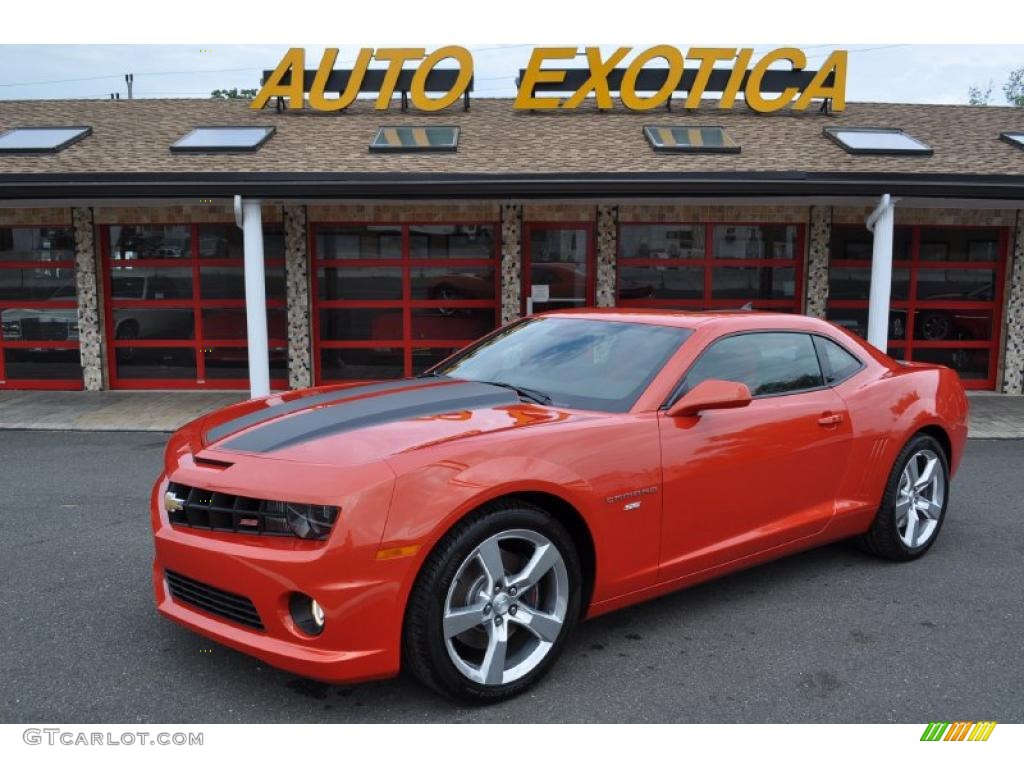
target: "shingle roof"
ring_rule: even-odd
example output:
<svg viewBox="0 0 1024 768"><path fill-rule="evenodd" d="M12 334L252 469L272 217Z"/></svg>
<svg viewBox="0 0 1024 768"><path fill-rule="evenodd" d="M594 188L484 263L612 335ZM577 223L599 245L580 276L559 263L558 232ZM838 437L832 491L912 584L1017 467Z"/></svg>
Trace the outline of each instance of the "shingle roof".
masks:
<svg viewBox="0 0 1024 768"><path fill-rule="evenodd" d="M681 110L632 113L620 107L602 114L591 105L570 113L526 113L513 110L511 99L474 99L468 113L457 107L433 114L374 111L371 102L363 101L341 114L277 113L273 108L254 112L246 102L209 99L21 101L0 101L0 129L36 125L90 125L94 135L55 155L0 155L0 175L207 172L518 174L749 172L865 173L1003 175L1024 176L1024 151L999 139L1000 131L1024 130L1024 108L853 103L841 114L826 116L817 112L759 115L741 107L729 112L710 105L692 113ZM822 135L824 126L899 127L935 148L932 157L852 156ZM196 125L234 125L274 125L278 132L258 153L175 155L168 147ZM674 154L652 152L641 133L643 124L723 125L743 148L740 154ZM377 154L366 149L378 127L385 124L459 125L462 130L457 154Z"/></svg>

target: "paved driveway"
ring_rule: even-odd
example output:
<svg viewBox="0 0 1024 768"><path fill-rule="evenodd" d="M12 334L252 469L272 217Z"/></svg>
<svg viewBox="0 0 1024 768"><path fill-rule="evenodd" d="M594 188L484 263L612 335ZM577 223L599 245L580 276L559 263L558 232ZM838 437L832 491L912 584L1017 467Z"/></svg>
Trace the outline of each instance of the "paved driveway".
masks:
<svg viewBox="0 0 1024 768"><path fill-rule="evenodd" d="M150 483L157 473L165 436L155 433L0 432L0 618L5 630L0 652L0 721L87 722L607 721L706 722L927 722L934 719L1024 721L1024 613L1020 608L1024 585L1024 441L971 441L953 491L950 516L935 547L924 559L905 566L876 561L847 546L836 545L767 565L583 624L551 676L523 698L484 710L461 709L403 679L352 687L328 686L300 679L211 643L155 615L150 589L151 548L146 507Z"/></svg>

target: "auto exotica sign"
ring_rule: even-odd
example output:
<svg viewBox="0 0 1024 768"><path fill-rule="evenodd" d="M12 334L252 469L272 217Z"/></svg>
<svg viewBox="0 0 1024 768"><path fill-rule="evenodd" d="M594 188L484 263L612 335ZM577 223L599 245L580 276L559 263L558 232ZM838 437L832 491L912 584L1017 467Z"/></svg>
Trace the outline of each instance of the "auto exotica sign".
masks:
<svg viewBox="0 0 1024 768"><path fill-rule="evenodd" d="M845 109L847 50L834 50L817 71L806 70L807 56L802 50L790 47L777 48L755 59L753 49L690 47L687 51L671 45L659 45L637 51L626 67L618 67L634 50L623 46L606 55L597 47L585 47L586 68L567 66L579 55L575 47L535 47L525 68L519 71L514 109L544 111L576 109L590 97L602 111L614 108L613 93L624 107L638 112L670 107L676 98L688 109L696 108L708 94L718 94L718 108L733 109L740 94L745 105L758 112L773 112L786 108L805 110L816 100L835 112ZM468 109L473 80L472 52L462 46L445 46L428 53L424 48L361 48L352 69L335 70L338 48L327 48L315 70L306 70L305 50L291 47L274 70L265 72L263 84L251 107L262 110L273 97L292 110L340 111L351 105L360 94L376 93L375 109L388 110L397 91L401 96L403 110L410 104L418 110L430 112L446 109L462 99ZM458 67L438 66L451 59Z"/></svg>

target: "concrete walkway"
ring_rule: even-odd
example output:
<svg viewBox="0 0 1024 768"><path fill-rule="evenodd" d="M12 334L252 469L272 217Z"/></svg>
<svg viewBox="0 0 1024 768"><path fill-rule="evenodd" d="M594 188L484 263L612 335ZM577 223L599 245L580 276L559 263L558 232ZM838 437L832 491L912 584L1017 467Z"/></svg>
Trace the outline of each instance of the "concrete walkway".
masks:
<svg viewBox="0 0 1024 768"><path fill-rule="evenodd" d="M18 429L80 431L150 431L169 432L205 413L248 398L248 391L105 391L101 392L27 391L1 391L0 396L0 429Z"/></svg>
<svg viewBox="0 0 1024 768"><path fill-rule="evenodd" d="M150 431L171 432L199 415L248 398L248 393L243 391L161 391L62 392L58 391L0 391L0 429L17 429L83 431ZM971 393L971 438L1024 438L1024 397L999 395L988 393Z"/></svg>

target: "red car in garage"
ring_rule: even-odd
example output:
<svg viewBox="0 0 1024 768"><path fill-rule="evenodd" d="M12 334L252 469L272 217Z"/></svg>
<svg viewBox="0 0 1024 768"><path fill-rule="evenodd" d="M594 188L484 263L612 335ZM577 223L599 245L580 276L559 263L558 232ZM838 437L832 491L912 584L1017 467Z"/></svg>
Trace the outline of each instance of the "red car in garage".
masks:
<svg viewBox="0 0 1024 768"><path fill-rule="evenodd" d="M300 675L339 683L391 676L404 669L438 691L471 702L494 701L520 693L549 670L578 621L803 549L850 537L880 557L903 562L924 555L938 537L967 434L967 401L956 373L942 366L896 362L835 325L811 318L770 313L580 310L537 315L501 328L415 379L315 388L244 402L199 419L172 436L151 501L155 538L154 585L159 612L208 637Z"/></svg>

